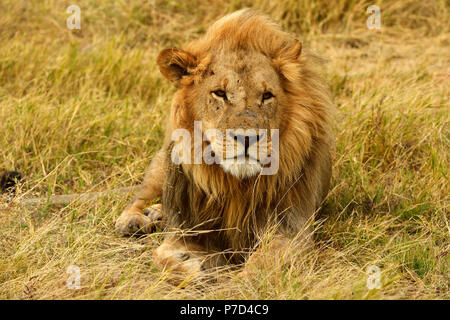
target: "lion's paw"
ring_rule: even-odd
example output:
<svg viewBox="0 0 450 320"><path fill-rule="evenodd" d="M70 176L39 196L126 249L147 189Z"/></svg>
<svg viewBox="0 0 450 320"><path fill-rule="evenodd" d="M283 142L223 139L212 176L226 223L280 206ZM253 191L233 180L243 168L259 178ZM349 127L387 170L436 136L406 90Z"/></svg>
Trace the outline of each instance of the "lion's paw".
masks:
<svg viewBox="0 0 450 320"><path fill-rule="evenodd" d="M116 232L123 235L145 234L154 232L155 227L150 218L138 212L123 212L116 222L115 227Z"/></svg>
<svg viewBox="0 0 450 320"><path fill-rule="evenodd" d="M180 274L191 275L202 273L204 271L202 255L197 254L178 242L163 242L159 247L154 250L153 257L153 261L156 267L161 270L170 270Z"/></svg>
<svg viewBox="0 0 450 320"><path fill-rule="evenodd" d="M136 210L130 209L125 210L117 220L115 226L116 232L123 235L148 234L156 231L156 228L163 228L164 222L162 208L161 204L155 204L145 210L144 214L143 214Z"/></svg>
<svg viewBox="0 0 450 320"><path fill-rule="evenodd" d="M162 229L164 226L165 222L164 215L162 209L162 205L160 204L155 204L145 210L144 213L147 217L151 220L155 227Z"/></svg>

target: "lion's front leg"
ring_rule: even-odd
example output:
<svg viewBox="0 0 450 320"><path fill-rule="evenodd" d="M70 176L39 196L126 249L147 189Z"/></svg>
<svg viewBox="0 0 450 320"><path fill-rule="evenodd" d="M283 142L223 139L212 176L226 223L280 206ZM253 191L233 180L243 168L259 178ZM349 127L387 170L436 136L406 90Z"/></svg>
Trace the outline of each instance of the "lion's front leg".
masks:
<svg viewBox="0 0 450 320"><path fill-rule="evenodd" d="M162 227L164 220L161 205L154 205L144 211L146 204L151 201L161 196L162 192L162 187L165 177L164 162L165 150L161 149L153 159L147 171L140 189L135 199L130 206L125 209L117 220L115 226L116 232L123 235L144 234L153 232L157 226Z"/></svg>

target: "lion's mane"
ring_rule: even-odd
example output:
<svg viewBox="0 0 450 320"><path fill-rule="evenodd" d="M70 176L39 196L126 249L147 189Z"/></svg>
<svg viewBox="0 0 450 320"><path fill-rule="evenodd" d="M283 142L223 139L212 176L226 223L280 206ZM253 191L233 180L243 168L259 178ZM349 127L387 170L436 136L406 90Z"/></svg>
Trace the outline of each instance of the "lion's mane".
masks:
<svg viewBox="0 0 450 320"><path fill-rule="evenodd" d="M330 122L332 107L329 90L325 82L315 70L316 57L303 52L297 62L293 63L291 47L300 43L283 31L266 17L251 10L243 10L228 16L214 23L204 37L187 45L184 49L196 57L196 69L191 71L193 77L186 77L185 82L175 96L172 108L177 108L176 112L172 111L170 128L184 127L193 130L189 124L192 119L189 106L194 97L190 96L190 88L200 81L203 73L207 68L211 49L221 48L225 49L258 50L270 58L280 77L283 88L288 97L285 105L279 140L279 169L277 174L262 176L240 180L225 172L217 165L175 165L170 160L171 147L168 148L166 178L163 190L162 203L171 227L198 231L197 239L211 249L240 252L252 248L261 234L270 226L277 225L282 232L294 235L302 229L320 205L328 189L331 172L331 152L333 144ZM232 255L239 260L240 255Z"/></svg>

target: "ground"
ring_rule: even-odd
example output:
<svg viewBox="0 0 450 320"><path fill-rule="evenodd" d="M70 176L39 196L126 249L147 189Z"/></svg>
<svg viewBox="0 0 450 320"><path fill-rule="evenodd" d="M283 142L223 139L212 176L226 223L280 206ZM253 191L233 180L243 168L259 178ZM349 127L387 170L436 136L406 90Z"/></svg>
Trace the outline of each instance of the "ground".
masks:
<svg viewBox="0 0 450 320"><path fill-rule="evenodd" d="M17 198L109 190L139 183L150 160L162 143L164 122L174 89L159 73L155 60L160 49L180 45L203 34L207 26L222 15L244 7L255 7L269 14L303 42L303 48L324 57L323 73L331 86L336 107L335 128L337 145L332 186L316 225L315 248L302 254L295 266L277 265L259 269L251 279L229 272L219 281L199 282L189 278L178 286L166 281L168 273L156 271L151 259L152 251L162 239L160 232L141 238L124 238L113 234L114 222L133 194L112 195L88 202L76 201L67 205L6 206L6 199L0 200L0 299L221 299L449 299L450 244L448 168L449 158L449 103L450 61L449 5L447 1L380 1L344 0L339 2L295 0L270 1L266 0L225 2L214 0L172 1L164 0L95 1L91 0L63 1L2 0L0 6L0 168L22 171L27 179ZM68 30L66 8L73 3L81 7L81 30ZM381 29L368 29L366 8L374 3L381 9ZM380 269L381 287L370 289L366 286L371 266ZM71 289L66 286L74 267L79 267L80 289Z"/></svg>

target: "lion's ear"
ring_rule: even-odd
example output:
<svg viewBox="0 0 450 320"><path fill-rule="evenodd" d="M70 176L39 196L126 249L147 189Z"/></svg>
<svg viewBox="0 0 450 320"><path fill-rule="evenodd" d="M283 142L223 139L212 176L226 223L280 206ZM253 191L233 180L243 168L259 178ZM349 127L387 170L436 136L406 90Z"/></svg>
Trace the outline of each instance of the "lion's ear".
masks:
<svg viewBox="0 0 450 320"><path fill-rule="evenodd" d="M294 45L291 48L292 53L294 58L297 60L300 58L302 51L302 43L298 40L297 39L294 41Z"/></svg>
<svg viewBox="0 0 450 320"><path fill-rule="evenodd" d="M165 77L176 85L179 85L180 81L184 76L188 76L191 74L189 70L193 70L196 66L197 62L195 57L191 54L181 49L175 48L168 49L161 51L158 57L157 62L159 66L161 72Z"/></svg>
<svg viewBox="0 0 450 320"><path fill-rule="evenodd" d="M295 39L293 42L288 45L287 45L281 49L278 55L278 58L285 60L287 61L285 62L293 62L298 61L301 55L302 49L302 44L299 40Z"/></svg>
<svg viewBox="0 0 450 320"><path fill-rule="evenodd" d="M288 45L287 45L280 50L273 61L275 67L282 76L287 79L291 81L295 81L299 75L298 68L302 50L302 44L299 40L295 40Z"/></svg>

